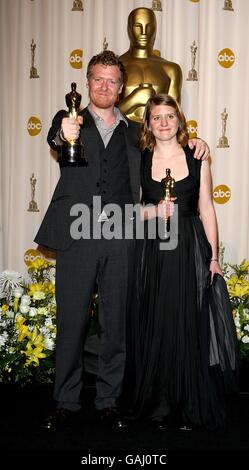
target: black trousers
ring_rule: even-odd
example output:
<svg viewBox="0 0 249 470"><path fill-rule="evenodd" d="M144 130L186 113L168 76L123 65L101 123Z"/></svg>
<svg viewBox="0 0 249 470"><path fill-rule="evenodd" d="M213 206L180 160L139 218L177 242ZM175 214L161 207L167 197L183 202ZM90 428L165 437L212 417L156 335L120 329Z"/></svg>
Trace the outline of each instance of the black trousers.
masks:
<svg viewBox="0 0 249 470"><path fill-rule="evenodd" d="M89 317L89 309L95 284L98 283L99 303L100 345L98 364L98 374L96 384L96 392L95 407L99 409L116 405L116 399L120 396L125 364L125 331L129 274L132 270L134 240L84 240L75 241L68 250L57 252L56 273L57 330L56 357L56 371L54 397L59 406L75 411L81 408L80 398L82 386L83 358L83 344Z"/></svg>

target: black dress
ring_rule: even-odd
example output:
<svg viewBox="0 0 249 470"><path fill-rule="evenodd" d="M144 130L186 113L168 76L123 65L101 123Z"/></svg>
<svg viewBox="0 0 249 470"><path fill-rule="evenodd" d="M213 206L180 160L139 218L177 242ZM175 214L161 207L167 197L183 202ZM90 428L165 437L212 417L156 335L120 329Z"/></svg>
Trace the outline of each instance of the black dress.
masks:
<svg viewBox="0 0 249 470"><path fill-rule="evenodd" d="M189 173L187 177L175 183L174 191L178 208L178 244L174 250L163 251L159 250L160 238L137 240L133 293L128 314L127 335L127 363L124 384L124 397L128 402L134 416L155 419L165 417L174 411L184 422L208 428L215 428L223 425L225 421L225 393L237 391L238 347L233 319L225 281L222 276L217 275L211 286L209 268L211 253L211 247L206 237L203 226L198 214L198 204L201 162L193 158L191 150L187 148L185 152ZM143 154L141 176L144 203L156 204L162 199L163 195L160 183L153 180L151 175L152 153L148 149Z"/></svg>

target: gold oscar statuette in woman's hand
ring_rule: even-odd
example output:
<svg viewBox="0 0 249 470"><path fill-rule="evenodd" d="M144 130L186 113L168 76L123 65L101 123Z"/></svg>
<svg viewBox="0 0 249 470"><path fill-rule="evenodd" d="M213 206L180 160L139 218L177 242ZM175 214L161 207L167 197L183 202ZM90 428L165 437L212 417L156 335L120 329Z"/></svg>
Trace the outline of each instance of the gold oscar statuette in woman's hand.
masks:
<svg viewBox="0 0 249 470"><path fill-rule="evenodd" d="M63 166L87 166L87 161L84 155L84 149L82 141L80 137L77 139L63 142L61 150L60 159L60 164ZM80 106L81 99L81 95L76 91L76 83L72 82L71 85L71 93L66 94L65 98L68 108L69 118L77 119L78 114Z"/></svg>
<svg viewBox="0 0 249 470"><path fill-rule="evenodd" d="M170 202L173 195L173 192L175 183L175 179L171 176L171 170L168 168L166 168L166 175L161 181L161 186L163 190L163 194L164 194L163 198L166 202ZM170 217L167 217L167 219L164 224L164 232L163 236L165 239L169 238L170 224Z"/></svg>

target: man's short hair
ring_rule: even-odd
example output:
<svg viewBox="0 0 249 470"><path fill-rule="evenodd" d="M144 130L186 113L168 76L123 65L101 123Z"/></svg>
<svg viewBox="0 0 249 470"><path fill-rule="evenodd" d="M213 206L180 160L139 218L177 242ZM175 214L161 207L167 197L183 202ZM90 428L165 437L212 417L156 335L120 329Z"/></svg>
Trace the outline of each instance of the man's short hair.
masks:
<svg viewBox="0 0 249 470"><path fill-rule="evenodd" d="M87 70L87 74L86 75L88 80L91 76L92 71L92 67L98 64L100 64L106 66L116 66L119 68L121 76L120 78L120 82L124 84L126 74L124 65L123 64L120 60L118 55L116 55L113 51L107 50L105 50L100 53L92 57L88 64Z"/></svg>

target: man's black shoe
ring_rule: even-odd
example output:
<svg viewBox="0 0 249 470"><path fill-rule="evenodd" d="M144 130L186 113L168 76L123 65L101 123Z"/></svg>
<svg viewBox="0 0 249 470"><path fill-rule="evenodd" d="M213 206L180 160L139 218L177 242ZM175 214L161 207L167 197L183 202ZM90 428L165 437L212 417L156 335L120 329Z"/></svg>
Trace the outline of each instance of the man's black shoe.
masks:
<svg viewBox="0 0 249 470"><path fill-rule="evenodd" d="M62 408L58 408L47 417L42 424L41 427L44 430L52 433L57 431L59 430L66 429L74 425L77 417L79 416L79 412L74 412L67 409Z"/></svg>
<svg viewBox="0 0 249 470"><path fill-rule="evenodd" d="M154 430L161 431L169 430L171 426L169 426L169 422L166 417L161 419L152 419L149 421L150 425Z"/></svg>
<svg viewBox="0 0 249 470"><path fill-rule="evenodd" d="M180 424L178 429L181 431L192 431L193 429L193 425L185 424L187 423L183 423L181 424Z"/></svg>
<svg viewBox="0 0 249 470"><path fill-rule="evenodd" d="M128 423L126 419L121 415L115 407L109 407L101 410L98 410L98 414L101 420L102 421L106 424L113 429L120 430L128 427Z"/></svg>

